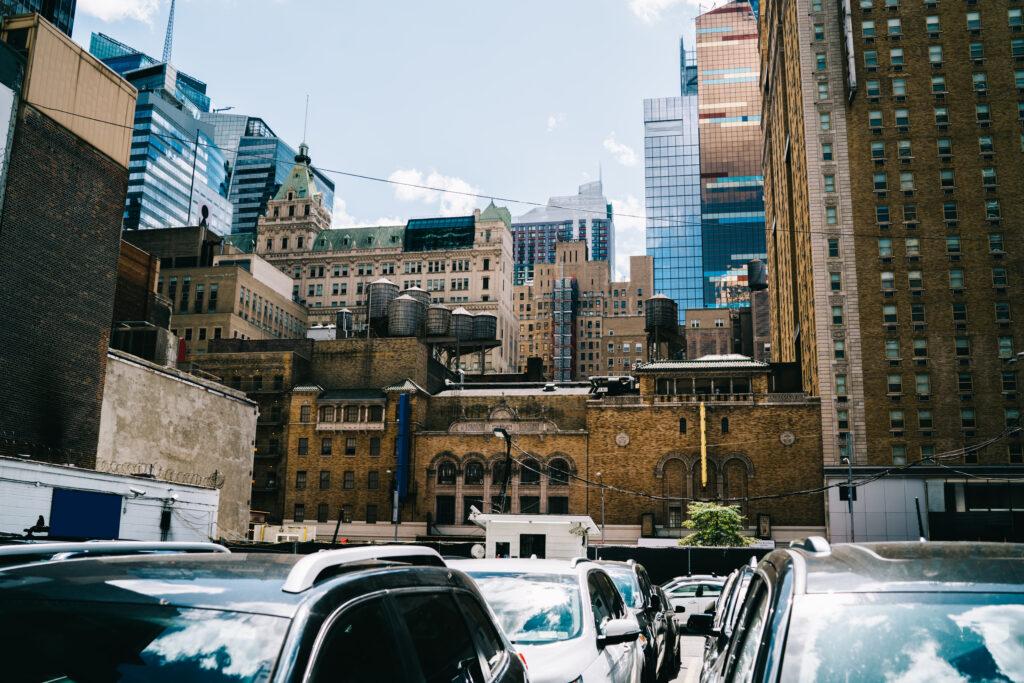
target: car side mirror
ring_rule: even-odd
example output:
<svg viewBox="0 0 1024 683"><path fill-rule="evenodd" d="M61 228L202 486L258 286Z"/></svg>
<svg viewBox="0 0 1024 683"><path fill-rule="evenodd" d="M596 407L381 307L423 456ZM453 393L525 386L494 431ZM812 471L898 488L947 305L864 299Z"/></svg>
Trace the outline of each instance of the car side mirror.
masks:
<svg viewBox="0 0 1024 683"><path fill-rule="evenodd" d="M609 645L631 642L635 641L640 635L640 630L639 623L634 618L625 618L621 619L611 619L605 622L601 629L597 639L598 647L602 648Z"/></svg>
<svg viewBox="0 0 1024 683"><path fill-rule="evenodd" d="M687 610L685 610L685 606L681 605L675 605L674 608L675 613L680 614L678 613L683 613Z"/></svg>
<svg viewBox="0 0 1024 683"><path fill-rule="evenodd" d="M690 615L686 625L687 631L694 635L698 635L705 636L710 635L713 629L714 618L714 614L708 613L695 613Z"/></svg>

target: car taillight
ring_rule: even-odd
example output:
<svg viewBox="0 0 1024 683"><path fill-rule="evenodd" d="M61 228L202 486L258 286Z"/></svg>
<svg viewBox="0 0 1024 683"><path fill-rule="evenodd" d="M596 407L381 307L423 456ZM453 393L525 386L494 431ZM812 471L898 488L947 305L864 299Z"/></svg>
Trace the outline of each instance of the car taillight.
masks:
<svg viewBox="0 0 1024 683"><path fill-rule="evenodd" d="M520 653L517 653L519 658L522 662L525 668L528 670L528 665L525 657L522 652L518 652Z"/></svg>

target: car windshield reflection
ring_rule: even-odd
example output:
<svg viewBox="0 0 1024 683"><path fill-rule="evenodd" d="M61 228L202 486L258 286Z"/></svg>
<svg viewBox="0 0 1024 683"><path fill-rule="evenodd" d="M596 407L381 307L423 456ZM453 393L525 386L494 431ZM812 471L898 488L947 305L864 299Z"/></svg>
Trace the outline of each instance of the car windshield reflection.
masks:
<svg viewBox="0 0 1024 683"><path fill-rule="evenodd" d="M540 644L569 640L580 636L582 632L582 613L579 587L575 576L504 572L470 572L470 576L475 579L510 640L518 644Z"/></svg>

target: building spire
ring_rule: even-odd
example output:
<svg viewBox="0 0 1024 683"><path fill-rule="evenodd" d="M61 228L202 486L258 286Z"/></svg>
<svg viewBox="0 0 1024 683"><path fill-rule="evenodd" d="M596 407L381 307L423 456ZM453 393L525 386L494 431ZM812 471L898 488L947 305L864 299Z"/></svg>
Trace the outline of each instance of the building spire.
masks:
<svg viewBox="0 0 1024 683"><path fill-rule="evenodd" d="M308 125L309 97L307 93L306 98L304 121L303 137L299 149L299 153L295 158L295 162L309 164L311 160L308 154L308 145L306 141L307 137Z"/></svg>
<svg viewBox="0 0 1024 683"><path fill-rule="evenodd" d="M171 0L170 8L165 36L162 58L163 63L170 62L172 57L173 38L175 9L175 0Z"/></svg>

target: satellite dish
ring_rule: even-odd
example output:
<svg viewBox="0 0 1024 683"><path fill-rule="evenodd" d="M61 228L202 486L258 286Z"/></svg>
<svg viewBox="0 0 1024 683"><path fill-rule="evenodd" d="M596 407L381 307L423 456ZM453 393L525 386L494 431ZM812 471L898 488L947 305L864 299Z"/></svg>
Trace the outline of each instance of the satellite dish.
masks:
<svg viewBox="0 0 1024 683"><path fill-rule="evenodd" d="M472 546L471 551L472 556L476 559L484 559L486 552L484 546L478 543Z"/></svg>

